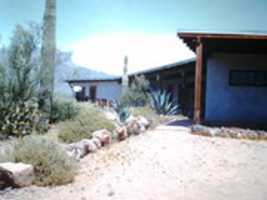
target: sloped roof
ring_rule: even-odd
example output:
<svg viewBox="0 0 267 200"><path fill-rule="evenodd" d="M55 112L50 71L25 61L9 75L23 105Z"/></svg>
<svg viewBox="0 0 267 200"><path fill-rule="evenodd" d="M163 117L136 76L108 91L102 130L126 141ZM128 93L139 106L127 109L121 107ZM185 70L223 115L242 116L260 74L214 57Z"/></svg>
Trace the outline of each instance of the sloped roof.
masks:
<svg viewBox="0 0 267 200"><path fill-rule="evenodd" d="M196 35L209 36L207 35L220 36L236 36L243 37L241 36L256 37L266 37L267 35L267 31L262 30L238 30L240 31L234 30L220 30L222 31L216 30L207 30L201 29L203 30L186 29L182 29L177 31L178 35L192 35L190 36Z"/></svg>
<svg viewBox="0 0 267 200"><path fill-rule="evenodd" d="M191 50L195 51L196 46L198 42L196 41L200 40L215 41L217 42L221 41L220 44L221 46L226 45L225 41L230 41L229 46L236 46L236 48L244 48L244 44L249 44L251 48L252 48L256 49L259 44L260 43L266 45L267 45L267 32L265 31L215 31L195 30L181 30L177 32L177 36L183 40Z"/></svg>
<svg viewBox="0 0 267 200"><path fill-rule="evenodd" d="M129 74L130 77L144 74L148 74L158 72L160 71L169 69L182 66L188 64L195 62L195 58L191 58L189 59L188 59L173 63L161 66L156 67L149 69ZM112 77L103 78L93 79L95 78L87 79L79 79L67 80L65 81L69 83L80 82L104 82L115 81L119 81L121 80L121 76L110 76Z"/></svg>
<svg viewBox="0 0 267 200"><path fill-rule="evenodd" d="M195 62L196 59L194 58L190 58L188 59L187 59L177 62L160 66L145 70L136 72L128 75L130 76L134 76L143 74L147 74L156 72L169 69L177 67L188 64Z"/></svg>

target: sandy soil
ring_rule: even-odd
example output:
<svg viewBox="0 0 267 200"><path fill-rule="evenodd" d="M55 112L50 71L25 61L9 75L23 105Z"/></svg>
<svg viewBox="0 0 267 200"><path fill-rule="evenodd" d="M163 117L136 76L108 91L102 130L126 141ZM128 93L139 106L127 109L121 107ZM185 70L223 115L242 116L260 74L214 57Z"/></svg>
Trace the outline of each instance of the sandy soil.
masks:
<svg viewBox="0 0 267 200"><path fill-rule="evenodd" d="M161 126L155 130L139 136L131 138L125 142L119 143L88 156L80 162L81 167L74 183L66 186L47 188L32 187L4 192L0 195L0 199L11 200L101 200L107 199L116 200L176 200L180 199L187 200L215 200L229 199L250 200L259 200L267 198L267 142L262 142L246 141L231 139L200 137L188 134L188 129L180 127Z"/></svg>

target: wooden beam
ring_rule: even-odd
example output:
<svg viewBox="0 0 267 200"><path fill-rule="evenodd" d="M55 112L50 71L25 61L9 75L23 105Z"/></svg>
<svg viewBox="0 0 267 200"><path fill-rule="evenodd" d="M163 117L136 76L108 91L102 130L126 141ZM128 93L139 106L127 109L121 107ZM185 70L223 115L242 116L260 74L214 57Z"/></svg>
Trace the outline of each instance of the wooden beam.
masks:
<svg viewBox="0 0 267 200"><path fill-rule="evenodd" d="M194 104L194 119L195 123L201 123L202 113L202 97L203 89L202 85L203 79L203 59L204 51L203 42L200 37L198 40L196 48L196 52L197 58L196 57L195 76L195 85Z"/></svg>
<svg viewBox="0 0 267 200"><path fill-rule="evenodd" d="M200 37L206 39L216 39L220 40L223 39L227 39L234 40L232 39L241 40L267 40L267 34L243 34L225 33L226 34L220 33L213 33L189 32L179 32L177 33L178 37L185 39L190 39Z"/></svg>

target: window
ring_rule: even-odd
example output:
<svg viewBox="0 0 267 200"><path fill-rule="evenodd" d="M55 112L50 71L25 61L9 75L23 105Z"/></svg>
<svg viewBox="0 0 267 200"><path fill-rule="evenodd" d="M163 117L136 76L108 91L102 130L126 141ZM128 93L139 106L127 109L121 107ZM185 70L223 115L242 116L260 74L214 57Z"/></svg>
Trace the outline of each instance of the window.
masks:
<svg viewBox="0 0 267 200"><path fill-rule="evenodd" d="M229 76L229 82L231 86L267 86L267 70L263 71L264 70L259 71L257 70L253 71L237 70L231 70Z"/></svg>

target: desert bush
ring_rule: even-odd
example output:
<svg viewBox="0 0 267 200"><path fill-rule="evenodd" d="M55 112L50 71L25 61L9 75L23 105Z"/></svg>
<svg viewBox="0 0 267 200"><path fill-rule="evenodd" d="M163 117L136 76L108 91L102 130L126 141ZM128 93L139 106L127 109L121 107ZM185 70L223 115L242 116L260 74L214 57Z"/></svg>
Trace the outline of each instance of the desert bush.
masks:
<svg viewBox="0 0 267 200"><path fill-rule="evenodd" d="M67 120L73 119L78 115L80 108L73 100L66 99L58 97L59 98L55 98L54 103L53 101L52 108L50 118L50 122L54 123Z"/></svg>
<svg viewBox="0 0 267 200"><path fill-rule="evenodd" d="M18 25L16 28L9 47L3 50L4 54L2 64L0 62L0 133L2 137L15 136L23 136L32 133L39 124L37 119L40 117L36 103L38 83L38 63L36 60L36 52L38 49L37 35L33 32Z"/></svg>
<svg viewBox="0 0 267 200"><path fill-rule="evenodd" d="M32 136L34 135L25 137L18 142L15 146L14 153L16 162L21 162L33 165L35 173L35 178L34 183L39 186L60 185L68 183L73 181L75 173L75 161L67 155L63 148L56 143L41 136Z"/></svg>
<svg viewBox="0 0 267 200"><path fill-rule="evenodd" d="M178 105L175 104L171 99L171 94L166 92L167 91L155 90L157 91L152 91L150 94L150 104L153 109L154 109L157 114L164 115L173 115L177 114L178 110Z"/></svg>
<svg viewBox="0 0 267 200"><path fill-rule="evenodd" d="M85 105L87 106L82 106L81 111L73 120L68 120L59 124L59 139L67 143L77 142L78 141L85 138L90 138L92 133L97 130L103 129L107 129L109 131L113 131L115 127L115 126L112 121L108 120L102 112L101 110L92 105Z"/></svg>
<svg viewBox="0 0 267 200"><path fill-rule="evenodd" d="M145 106L148 102L148 97L149 81L145 79L146 78L142 75L142 76L135 76L129 88L121 97L120 102L123 104L130 106Z"/></svg>

